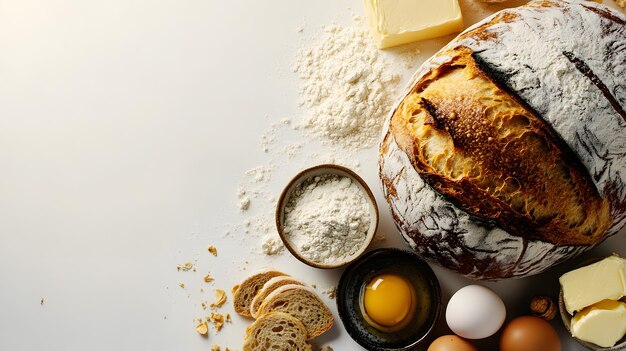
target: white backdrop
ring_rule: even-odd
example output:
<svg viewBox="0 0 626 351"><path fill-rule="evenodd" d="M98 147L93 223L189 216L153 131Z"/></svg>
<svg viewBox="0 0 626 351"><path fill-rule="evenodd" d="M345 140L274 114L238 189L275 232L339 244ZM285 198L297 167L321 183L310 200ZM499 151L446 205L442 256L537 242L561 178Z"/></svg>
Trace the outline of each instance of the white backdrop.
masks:
<svg viewBox="0 0 626 351"><path fill-rule="evenodd" d="M258 253L262 236L254 224L246 234L242 221L271 207L271 199L256 199L247 215L238 213L236 191L247 170L274 160L277 167L266 190L276 196L292 175L304 167L324 160L311 154L324 152L321 146L310 142L294 160L260 151L259 138L276 121L286 117L299 120L297 77L290 71L296 49L316 37L324 23L351 24L351 13L362 14L360 0L279 1L149 0L86 1L82 0L0 0L0 350L208 350L213 343L240 349L247 321L233 315L233 323L206 339L196 334L194 318L205 315L199 301L212 300L214 287L230 291L231 286L262 266L277 267L322 289L336 284L342 270L322 271L305 266L287 254L271 258ZM581 261L582 256L539 277L485 284L496 290L506 301L510 317L527 313L528 300L537 293L556 294L559 274ZM358 171L373 188L381 210L380 234L387 237L375 245L405 247L394 228L378 185L375 148L358 154ZM338 320L332 330L318 340L340 350L358 350ZM470 281L435 266L446 298ZM606 255L614 251L626 255L624 231L585 256ZM420 62L437 50L448 38L418 44ZM554 320L567 350L584 350L567 337L559 320ZM198 272L176 272L176 264L194 260ZM283 127L280 139L302 140L300 132ZM468 24L496 7L486 7L487 11L466 14ZM202 276L210 270L216 281L212 284L202 283ZM210 243L220 250L217 259L205 251ZM498 343L496 337L478 343L484 347ZM224 312L232 311L230 294ZM443 321L436 333L447 333ZM401 71L406 82L412 70ZM324 297L335 312L334 301Z"/></svg>

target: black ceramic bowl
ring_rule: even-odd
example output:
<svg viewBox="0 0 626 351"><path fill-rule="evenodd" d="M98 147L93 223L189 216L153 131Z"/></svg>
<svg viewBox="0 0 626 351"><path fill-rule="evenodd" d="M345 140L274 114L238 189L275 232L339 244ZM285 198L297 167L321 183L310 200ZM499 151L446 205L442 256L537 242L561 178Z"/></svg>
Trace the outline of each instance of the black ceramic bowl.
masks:
<svg viewBox="0 0 626 351"><path fill-rule="evenodd" d="M441 312L441 294L439 282L431 268L414 253L397 249L387 248L370 251L349 266L342 275L338 286L336 299L339 315L349 335L359 344L369 350L410 350L422 343L433 329ZM383 332L368 324L363 314L362 299L366 285L376 276L390 273L397 274L406 278L412 285L417 295L418 306L412 320L401 330L390 333Z"/></svg>

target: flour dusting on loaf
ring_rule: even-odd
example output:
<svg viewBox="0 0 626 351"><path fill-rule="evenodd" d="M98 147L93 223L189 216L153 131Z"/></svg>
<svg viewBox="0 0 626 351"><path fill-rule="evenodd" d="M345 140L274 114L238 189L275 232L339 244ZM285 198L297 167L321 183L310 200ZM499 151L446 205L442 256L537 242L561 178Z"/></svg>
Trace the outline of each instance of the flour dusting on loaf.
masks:
<svg viewBox="0 0 626 351"><path fill-rule="evenodd" d="M626 17L605 7L592 3L569 0L559 1L539 1L507 12L513 20L496 23L479 36L468 35L456 45L470 47L477 56L498 73L506 85L513 90L554 128L561 137L576 153L589 171L599 193L604 196L608 196L613 206L613 213L618 219L613 227L613 232L621 228L626 208L626 113ZM583 72L585 65L598 80L599 84ZM497 35L497 41L481 40L484 35ZM510 50L499 50L503 46Z"/></svg>
<svg viewBox="0 0 626 351"><path fill-rule="evenodd" d="M472 278L494 279L532 275L587 250L618 231L624 225L626 209L626 81L626 17L601 5L577 0L533 1L526 6L500 12L468 29L422 66L415 75L404 96L390 116L381 149L380 172L384 192L400 232L411 246L426 257Z"/></svg>

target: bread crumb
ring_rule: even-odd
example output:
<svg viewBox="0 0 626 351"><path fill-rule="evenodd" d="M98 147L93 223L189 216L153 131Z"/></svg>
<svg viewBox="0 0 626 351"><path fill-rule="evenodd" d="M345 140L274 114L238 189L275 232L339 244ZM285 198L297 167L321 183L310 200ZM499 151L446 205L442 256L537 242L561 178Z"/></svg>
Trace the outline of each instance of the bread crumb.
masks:
<svg viewBox="0 0 626 351"><path fill-rule="evenodd" d="M44 300L43 296L40 300L40 305L43 305L44 304Z"/></svg>
<svg viewBox="0 0 626 351"><path fill-rule="evenodd" d="M206 274L203 279L204 279L205 284L206 283L208 283L214 280L214 279L210 274Z"/></svg>
<svg viewBox="0 0 626 351"><path fill-rule="evenodd" d="M336 291L337 291L336 287L332 286L334 287L330 287L323 291L324 294L327 295L328 298L333 299L336 297Z"/></svg>
<svg viewBox="0 0 626 351"><path fill-rule="evenodd" d="M207 335L208 333L208 326L206 321L203 321L196 326L196 331L201 335Z"/></svg>
<svg viewBox="0 0 626 351"><path fill-rule="evenodd" d="M227 313L226 316L226 322L230 322L228 323L232 322L231 316L230 313Z"/></svg>
<svg viewBox="0 0 626 351"><path fill-rule="evenodd" d="M310 285L315 289L317 289L317 285L315 284Z"/></svg>
<svg viewBox="0 0 626 351"><path fill-rule="evenodd" d="M201 306L203 310L206 310L208 306L207 305L206 301L201 301Z"/></svg>
<svg viewBox="0 0 626 351"><path fill-rule="evenodd" d="M213 323L216 330L219 331L223 328L224 322L224 315L220 313L212 312L209 318L209 320Z"/></svg>
<svg viewBox="0 0 626 351"><path fill-rule="evenodd" d="M216 299L212 304L211 302L210 307L221 307L226 301L227 297L225 291L220 289L216 289L215 291L216 295Z"/></svg>
<svg viewBox="0 0 626 351"><path fill-rule="evenodd" d="M177 265L176 267L178 271L188 271L193 269L194 267L193 263L191 262L185 262L185 263Z"/></svg>
<svg viewBox="0 0 626 351"><path fill-rule="evenodd" d="M236 285L234 285L231 289L231 291L234 295L235 293L238 289L240 285L238 284Z"/></svg>
<svg viewBox="0 0 626 351"><path fill-rule="evenodd" d="M185 288L185 284L183 282L179 282L179 287L184 289Z"/></svg>
<svg viewBox="0 0 626 351"><path fill-rule="evenodd" d="M329 345L325 345L319 350L322 351L334 351L332 347Z"/></svg>
<svg viewBox="0 0 626 351"><path fill-rule="evenodd" d="M217 250L215 246L211 245L209 247L208 245L208 250L213 256L217 256Z"/></svg>
<svg viewBox="0 0 626 351"><path fill-rule="evenodd" d="M212 345L211 350L212 351L219 351L221 350L221 346L216 344L214 345Z"/></svg>

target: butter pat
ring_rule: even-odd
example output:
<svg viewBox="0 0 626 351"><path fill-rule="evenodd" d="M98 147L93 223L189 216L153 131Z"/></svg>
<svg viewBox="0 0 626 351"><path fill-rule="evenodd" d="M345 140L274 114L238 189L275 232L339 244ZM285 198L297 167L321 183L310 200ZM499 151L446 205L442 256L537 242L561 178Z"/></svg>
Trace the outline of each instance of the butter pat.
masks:
<svg viewBox="0 0 626 351"><path fill-rule="evenodd" d="M372 33L380 48L386 48L420 40L435 38L463 30L462 14L457 0L365 0L366 13Z"/></svg>
<svg viewBox="0 0 626 351"><path fill-rule="evenodd" d="M564 301L567 311L571 314L584 308L606 299L613 300L618 300L626 295L626 261L622 258L615 256L610 256L596 263L569 272L561 276L560 283L562 288Z"/></svg>
<svg viewBox="0 0 626 351"><path fill-rule="evenodd" d="M584 309L575 315L571 321L571 327L572 335L581 340L591 342L602 347L613 347L626 333L626 303L620 301L604 300L600 302Z"/></svg>

